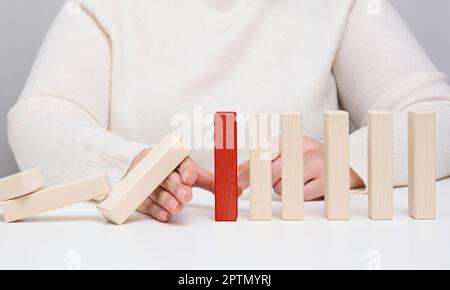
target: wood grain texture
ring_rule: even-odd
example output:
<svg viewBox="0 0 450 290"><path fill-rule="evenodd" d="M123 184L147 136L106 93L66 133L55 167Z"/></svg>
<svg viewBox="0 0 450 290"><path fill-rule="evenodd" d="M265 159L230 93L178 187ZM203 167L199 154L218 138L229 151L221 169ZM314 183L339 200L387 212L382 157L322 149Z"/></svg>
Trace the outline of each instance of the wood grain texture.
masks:
<svg viewBox="0 0 450 290"><path fill-rule="evenodd" d="M435 114L431 112L408 112L408 152L409 206L409 212L410 216L416 219L436 219L436 146L435 123Z"/></svg>
<svg viewBox="0 0 450 290"><path fill-rule="evenodd" d="M391 112L369 112L368 125L368 173L369 217L375 220L393 220L393 118Z"/></svg>
<svg viewBox="0 0 450 290"><path fill-rule="evenodd" d="M282 167L282 196L282 219L287 220L303 220L304 216L303 167L303 130L302 113L283 113L281 116L281 132L280 139Z"/></svg>
<svg viewBox="0 0 450 290"><path fill-rule="evenodd" d="M11 200L0 203L3 211L4 218L6 222L11 222L24 219L41 213L60 208L84 201L88 201L99 197L103 197L107 195L110 189L109 183L106 175L89 178L60 186L50 187L37 192L33 193Z"/></svg>
<svg viewBox="0 0 450 290"><path fill-rule="evenodd" d="M43 188L45 184L39 168L35 168L7 177L0 179L0 202L16 198L39 190L39 189Z"/></svg>
<svg viewBox="0 0 450 290"><path fill-rule="evenodd" d="M237 125L235 112L219 112L215 114L215 148L214 152L215 166L215 221L236 221L238 216L238 195L237 172Z"/></svg>
<svg viewBox="0 0 450 290"><path fill-rule="evenodd" d="M168 135L159 142L137 165L133 170L114 187L108 197L96 206L105 217L109 221L116 224L123 224L126 220L163 181L170 175L189 154L191 150L181 141L181 137L176 135Z"/></svg>
<svg viewBox="0 0 450 290"><path fill-rule="evenodd" d="M325 214L328 219L333 220L348 220L350 217L350 196L349 175L350 171L349 162L349 120L348 113L343 111L330 111L324 113L324 143L325 165Z"/></svg>
<svg viewBox="0 0 450 290"><path fill-rule="evenodd" d="M250 218L253 220L272 220L272 186L271 163L271 115L267 113L250 114L250 200Z"/></svg>

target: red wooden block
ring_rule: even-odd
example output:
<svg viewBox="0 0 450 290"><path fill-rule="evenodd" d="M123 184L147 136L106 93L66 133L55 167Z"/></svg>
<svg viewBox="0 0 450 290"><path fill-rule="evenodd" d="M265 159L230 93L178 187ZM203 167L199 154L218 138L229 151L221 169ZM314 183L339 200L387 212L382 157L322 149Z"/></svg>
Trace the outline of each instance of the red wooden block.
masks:
<svg viewBox="0 0 450 290"><path fill-rule="evenodd" d="M215 207L215 221L236 221L238 214L238 195L237 172L237 125L235 112L219 112L215 114L215 132L214 136L215 142Z"/></svg>

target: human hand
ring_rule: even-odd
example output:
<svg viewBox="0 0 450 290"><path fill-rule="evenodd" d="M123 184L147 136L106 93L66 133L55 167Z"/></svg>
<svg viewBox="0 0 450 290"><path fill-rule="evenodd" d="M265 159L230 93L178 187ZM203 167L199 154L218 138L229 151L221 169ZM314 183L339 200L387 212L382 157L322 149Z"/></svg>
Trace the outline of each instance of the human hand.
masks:
<svg viewBox="0 0 450 290"><path fill-rule="evenodd" d="M304 153L303 159L304 163L303 181L304 185L304 200L313 200L324 196L325 190L325 162L323 148L323 144L312 138L305 136L304 139L303 149ZM282 190L281 185L281 159L279 143L279 139L277 137L272 144L272 187L276 193L281 194ZM249 161L247 160L239 165L239 185L242 190L248 189L249 185L250 174L249 171ZM364 186L363 182L357 174L350 168L350 184L351 188L358 188Z"/></svg>
<svg viewBox="0 0 450 290"><path fill-rule="evenodd" d="M210 172L200 167L188 156L160 185L157 189L150 193L148 198L144 201L138 209L139 212L146 214L162 222L168 222L174 214L180 213L186 204L191 201L193 195L192 190L193 187L199 187L212 192L214 191L214 175ZM129 173L151 150L151 148L140 153L132 162L128 171Z"/></svg>

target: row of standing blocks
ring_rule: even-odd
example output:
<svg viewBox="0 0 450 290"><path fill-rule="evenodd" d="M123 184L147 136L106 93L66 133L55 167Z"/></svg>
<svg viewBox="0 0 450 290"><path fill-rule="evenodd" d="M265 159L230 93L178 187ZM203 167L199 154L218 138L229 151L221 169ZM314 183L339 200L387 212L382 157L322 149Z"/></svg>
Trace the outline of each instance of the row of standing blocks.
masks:
<svg viewBox="0 0 450 290"><path fill-rule="evenodd" d="M435 115L431 112L408 112L408 138L409 214L416 219L434 219L436 215L435 172ZM349 117L346 111L332 111L324 113L325 204L325 217L331 220L349 220L350 215ZM393 116L391 112L376 111L368 113L368 185L369 218L376 220L393 220ZM282 113L280 120L280 145L282 169L281 187L282 191L282 220L304 220L303 149L303 122L301 113ZM271 220L272 216L271 139L271 113L260 113L250 115L250 219L255 220ZM235 119L235 113L224 112L216 114L216 132L220 131L221 140L215 139L216 144L215 155L215 175L216 221L233 221L237 219L237 174L229 174L236 171L236 150L223 149L223 144L236 144L236 121L233 126L222 126L234 123L223 119Z"/></svg>
<svg viewBox="0 0 450 290"><path fill-rule="evenodd" d="M149 196L190 153L190 149L183 142L180 136L173 134L165 137L151 150L133 170L111 189L106 175L97 176L54 187L46 187L38 167L0 180L0 205L6 222L18 221L48 211L64 207L82 201L96 201L98 209L108 221L117 224L123 224ZM435 187L435 113L421 112L410 112L408 116L409 198L409 212L412 217L418 219L434 219L436 214ZM325 216L332 220L345 220L350 218L349 160L349 122L348 113L341 111L324 112L325 188ZM393 219L393 127L392 114L388 112L370 112L368 134L368 171L369 216L373 219ZM237 179L236 112L216 113L215 124L215 211L217 221L233 221L237 220L238 198ZM303 126L301 113L284 113L281 117L282 199L282 218L288 220L303 220ZM250 124L250 138L258 141L250 150L250 215L252 220L270 220L272 216L271 150L266 141L271 139L271 114L252 114ZM222 146L224 144L232 144L232 149Z"/></svg>

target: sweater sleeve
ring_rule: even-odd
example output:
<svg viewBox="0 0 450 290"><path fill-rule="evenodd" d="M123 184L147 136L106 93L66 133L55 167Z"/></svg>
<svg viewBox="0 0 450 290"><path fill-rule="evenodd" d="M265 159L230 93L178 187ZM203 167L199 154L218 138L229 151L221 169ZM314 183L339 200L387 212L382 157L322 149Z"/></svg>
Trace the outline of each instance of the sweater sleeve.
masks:
<svg viewBox="0 0 450 290"><path fill-rule="evenodd" d="M11 110L8 116L8 138L18 164L21 169L39 166L49 184L61 183L82 177L107 173L112 184L117 183L124 175L134 157L149 146L144 144L127 140L109 131L110 86L111 70L111 46L108 36L91 14L82 8L75 9L67 4L61 10L51 27L35 62L25 87L17 103Z"/></svg>
<svg viewBox="0 0 450 290"><path fill-rule="evenodd" d="M338 89L340 102L343 108L349 112L352 122L358 129L350 135L350 164L367 185L367 113L371 110L386 110L394 112L394 184L398 186L407 184L408 180L407 163L407 111L436 111L437 165L437 178L450 176L450 90L446 75L439 72L388 1L384 0L378 1L380 7L373 7L373 1L367 0L355 0L335 60L333 71Z"/></svg>

